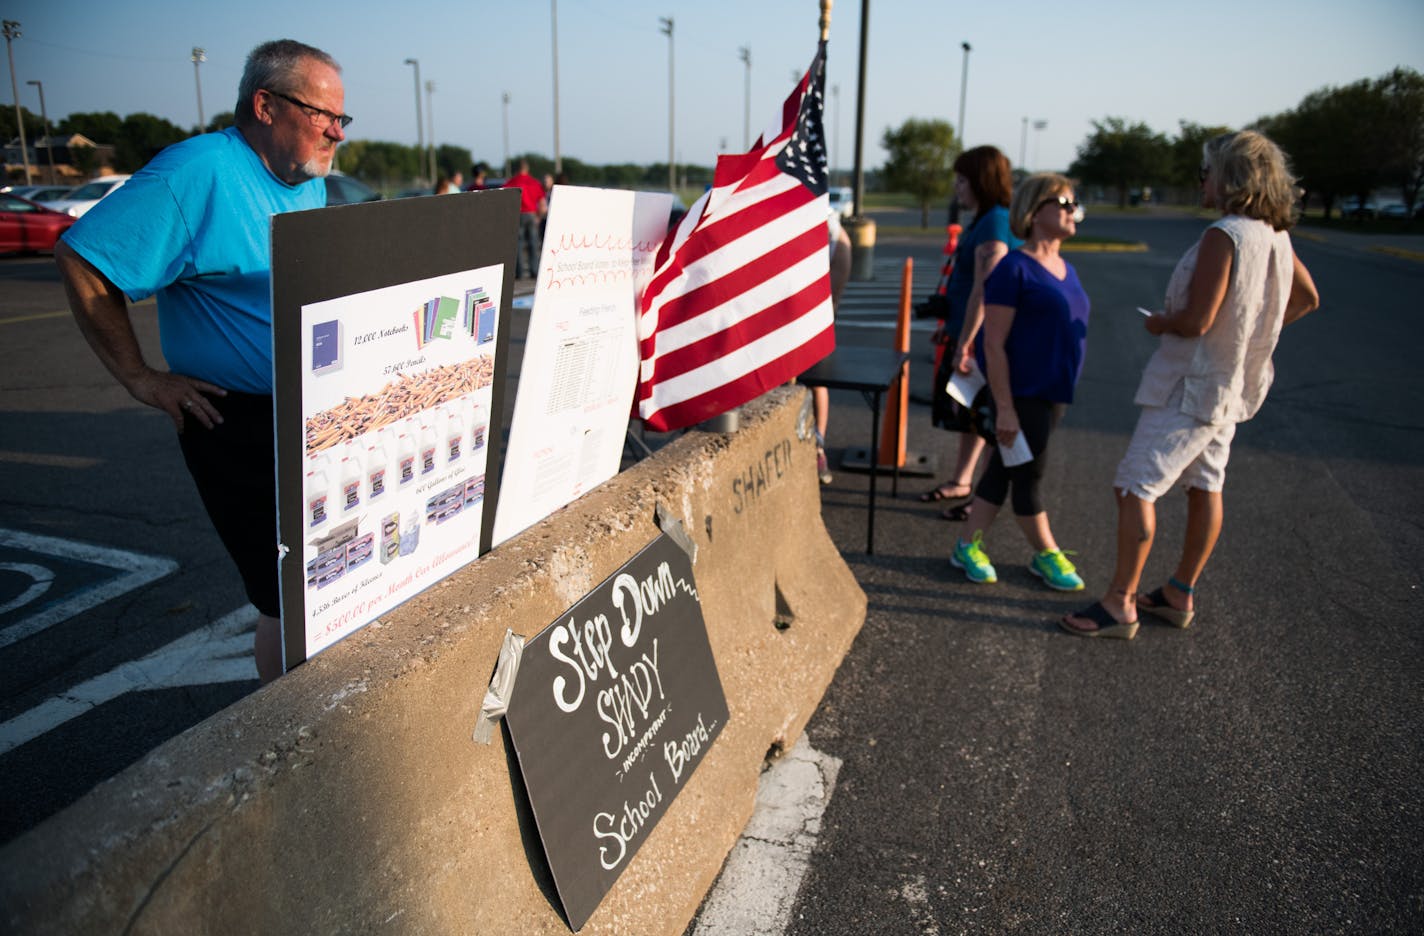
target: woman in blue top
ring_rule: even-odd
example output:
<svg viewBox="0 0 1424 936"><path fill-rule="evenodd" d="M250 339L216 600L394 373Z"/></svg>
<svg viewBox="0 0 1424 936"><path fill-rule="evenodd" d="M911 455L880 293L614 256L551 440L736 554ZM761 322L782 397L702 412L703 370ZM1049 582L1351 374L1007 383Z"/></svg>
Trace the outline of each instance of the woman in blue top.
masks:
<svg viewBox="0 0 1424 936"><path fill-rule="evenodd" d="M1008 208L1012 194L1010 163L1001 151L992 146L981 146L963 152L953 163L956 200L976 217L959 242L945 297L949 305L949 317L941 323L935 334L935 342L948 344L935 377L933 424L960 433L956 469L951 479L920 496L921 501L966 500L971 496L975 468L985 447L983 439L956 418L944 388L955 368L967 374L976 336L983 320L983 285L990 272L1009 251L1022 242L1010 232ZM955 517L949 510L942 514L947 520Z"/></svg>
<svg viewBox="0 0 1424 936"><path fill-rule="evenodd" d="M1028 569L1055 590L1080 591L1084 583L1055 541L1039 493L1051 433L1072 400L1085 356L1089 301L1073 269L1060 255L1061 242L1075 233L1079 207L1068 178L1046 173L1026 177L1015 192L1009 211L1013 233L1025 238L1023 245L1000 262L985 283L983 337L979 355L993 399L995 432L998 444L977 487L965 524L973 539L958 538L950 561L976 583L994 583L998 576L982 547L982 538L1011 492L1016 520L1036 552ZM1025 445L1030 458L1009 466L1004 456L1016 446Z"/></svg>

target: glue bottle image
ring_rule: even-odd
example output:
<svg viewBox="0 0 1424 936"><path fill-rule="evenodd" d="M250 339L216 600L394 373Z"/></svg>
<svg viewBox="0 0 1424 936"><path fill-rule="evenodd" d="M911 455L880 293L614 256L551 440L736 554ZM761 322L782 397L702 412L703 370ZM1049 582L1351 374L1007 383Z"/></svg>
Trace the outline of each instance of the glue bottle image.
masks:
<svg viewBox="0 0 1424 936"><path fill-rule="evenodd" d="M388 434L382 431L367 449L366 467L367 495L369 501L375 501L384 494L389 461L387 452Z"/></svg>
<svg viewBox="0 0 1424 936"><path fill-rule="evenodd" d="M328 459L323 456L311 461L306 477L306 519L309 529L319 528L329 520L329 503L330 483L327 472L329 465Z"/></svg>
<svg viewBox="0 0 1424 936"><path fill-rule="evenodd" d="M341 487L342 509L343 514L347 513L358 508L361 502L361 490L363 481L361 462L356 454L354 446L347 444L346 453L341 462Z"/></svg>
<svg viewBox="0 0 1424 936"><path fill-rule="evenodd" d="M437 439L434 424L435 413L426 414L421 426L419 442L419 470L421 474L431 473L436 467Z"/></svg>
<svg viewBox="0 0 1424 936"><path fill-rule="evenodd" d="M487 424L484 407L477 402L472 406L472 451L476 452L482 449L486 444Z"/></svg>
<svg viewBox="0 0 1424 936"><path fill-rule="evenodd" d="M415 462L416 458L415 441L413 434L414 426L408 419L399 436L397 444L399 484L403 487L415 478Z"/></svg>
<svg viewBox="0 0 1424 936"><path fill-rule="evenodd" d="M409 555L415 551L418 546L420 528L418 510L412 509L402 517L399 530L399 556Z"/></svg>
<svg viewBox="0 0 1424 936"><path fill-rule="evenodd" d="M447 463L452 463L459 460L462 452L463 432L463 421L458 410L451 410L445 420L446 436Z"/></svg>

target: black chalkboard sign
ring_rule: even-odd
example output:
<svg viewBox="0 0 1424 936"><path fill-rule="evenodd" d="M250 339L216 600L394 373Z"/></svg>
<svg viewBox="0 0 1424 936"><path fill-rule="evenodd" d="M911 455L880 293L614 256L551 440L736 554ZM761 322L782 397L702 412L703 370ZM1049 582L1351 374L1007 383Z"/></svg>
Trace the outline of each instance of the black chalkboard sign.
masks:
<svg viewBox="0 0 1424 936"><path fill-rule="evenodd" d="M506 719L555 884L571 927L581 928L696 769L727 721L728 710L707 635L689 557L667 535L660 536L525 646Z"/></svg>

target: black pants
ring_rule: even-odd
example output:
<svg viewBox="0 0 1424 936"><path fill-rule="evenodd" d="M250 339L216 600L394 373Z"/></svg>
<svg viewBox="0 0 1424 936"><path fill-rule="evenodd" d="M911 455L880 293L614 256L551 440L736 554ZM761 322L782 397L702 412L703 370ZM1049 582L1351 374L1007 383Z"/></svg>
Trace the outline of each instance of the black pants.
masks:
<svg viewBox="0 0 1424 936"><path fill-rule="evenodd" d="M1014 514L1023 518L1044 512L1039 489L1046 466L1047 447L1050 437L1066 410L1066 404L1033 398L1014 398L1014 405L1020 424L1020 429L1034 457L1031 461L1010 468L1005 466L998 446L993 446L989 464L976 489L977 497L997 506L1002 506L1011 489Z"/></svg>
<svg viewBox="0 0 1424 936"><path fill-rule="evenodd" d="M226 549L238 567L248 598L264 616L280 617L278 574L274 422L273 397L230 392L226 396L208 398L225 420L209 430L190 417L185 419L185 430L178 436L185 461L208 513Z"/></svg>

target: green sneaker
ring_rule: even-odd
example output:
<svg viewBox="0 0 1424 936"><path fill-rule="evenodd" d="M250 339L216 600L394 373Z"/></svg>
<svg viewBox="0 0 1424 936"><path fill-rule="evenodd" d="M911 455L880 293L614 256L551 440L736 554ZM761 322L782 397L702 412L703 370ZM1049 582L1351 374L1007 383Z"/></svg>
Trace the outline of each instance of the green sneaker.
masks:
<svg viewBox="0 0 1424 936"><path fill-rule="evenodd" d="M970 544L958 539L950 558L951 564L957 568L962 569L971 582L984 584L997 582L996 570L982 549L982 531L976 531Z"/></svg>
<svg viewBox="0 0 1424 936"><path fill-rule="evenodd" d="M1084 583L1073 564L1060 549L1041 551L1035 555L1029 567L1030 572L1041 579L1051 588L1062 591L1078 591L1084 589Z"/></svg>

